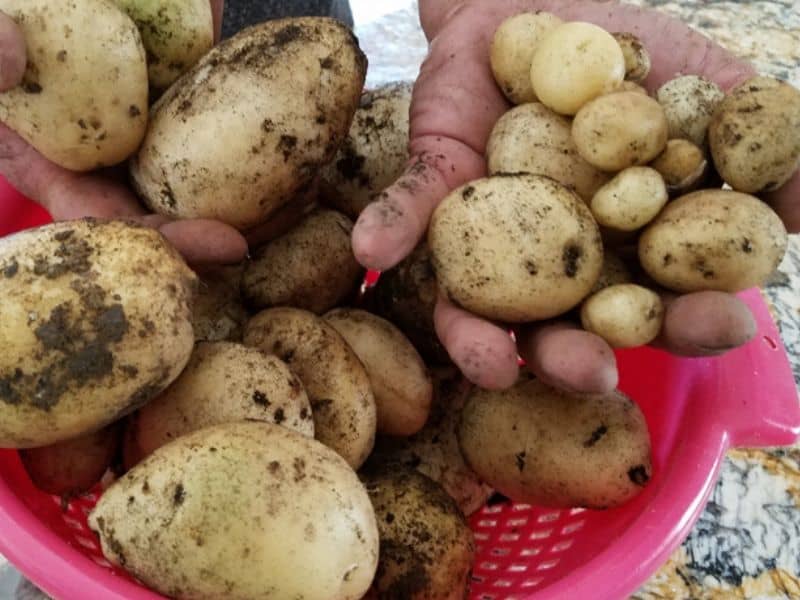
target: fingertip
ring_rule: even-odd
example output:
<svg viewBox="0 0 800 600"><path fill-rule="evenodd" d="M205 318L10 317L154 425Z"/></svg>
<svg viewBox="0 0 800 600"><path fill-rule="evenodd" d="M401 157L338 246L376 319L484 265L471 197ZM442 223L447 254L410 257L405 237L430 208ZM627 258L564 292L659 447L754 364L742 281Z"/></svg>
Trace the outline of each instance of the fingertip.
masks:
<svg viewBox="0 0 800 600"><path fill-rule="evenodd" d="M13 19L0 11L0 92L5 92L17 86L22 82L27 66L26 46L23 32Z"/></svg>
<svg viewBox="0 0 800 600"><path fill-rule="evenodd" d="M362 212L354 226L352 238L353 251L357 261L365 268L380 271L385 271L397 265L414 249L419 239L420 234L418 225L414 220L392 197L388 195L369 205Z"/></svg>
<svg viewBox="0 0 800 600"><path fill-rule="evenodd" d="M160 226L159 230L182 255L189 264L234 264L244 260L248 252L248 246L246 240L238 230L226 224L216 221L199 219L197 220L173 221Z"/></svg>

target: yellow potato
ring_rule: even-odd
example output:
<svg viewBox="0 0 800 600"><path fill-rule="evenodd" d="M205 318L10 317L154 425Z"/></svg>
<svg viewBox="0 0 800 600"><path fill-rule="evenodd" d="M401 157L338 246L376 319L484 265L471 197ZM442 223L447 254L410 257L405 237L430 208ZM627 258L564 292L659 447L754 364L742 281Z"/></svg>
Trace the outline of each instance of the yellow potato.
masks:
<svg viewBox="0 0 800 600"><path fill-rule="evenodd" d="M650 167L628 167L616 175L613 179L598 190L592 199L590 206L594 217L599 225L621 231L636 231L654 219L668 201L668 195L665 183L659 172Z"/></svg>
<svg viewBox="0 0 800 600"><path fill-rule="evenodd" d="M607 287L589 297L582 305L580 315L583 328L601 337L613 348L631 348L645 345L653 341L660 333L664 315L664 307L659 295L644 287L633 284L620 284Z"/></svg>
<svg viewBox="0 0 800 600"><path fill-rule="evenodd" d="M691 191L701 184L707 172L708 164L704 151L689 140L681 139L670 139L662 153L649 165L661 174L667 186L667 191L673 195L681 195Z"/></svg>
<svg viewBox="0 0 800 600"><path fill-rule="evenodd" d="M670 139L686 139L700 147L704 147L709 126L714 112L726 95L716 83L697 75L683 75L675 78L663 84L656 92L656 99L663 106L667 120Z"/></svg>
<svg viewBox="0 0 800 600"><path fill-rule="evenodd" d="M632 82L639 83L643 82L647 77L651 68L651 59L648 52L639 38L633 34L628 32L613 33L613 35L622 50L625 62L625 79Z"/></svg>

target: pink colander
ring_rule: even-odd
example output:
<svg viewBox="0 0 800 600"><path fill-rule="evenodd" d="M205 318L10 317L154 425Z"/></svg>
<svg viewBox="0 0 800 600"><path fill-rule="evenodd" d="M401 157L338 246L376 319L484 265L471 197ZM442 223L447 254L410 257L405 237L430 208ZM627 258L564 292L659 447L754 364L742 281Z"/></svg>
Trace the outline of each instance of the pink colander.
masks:
<svg viewBox="0 0 800 600"><path fill-rule="evenodd" d="M791 369L777 331L759 291L748 291L739 296L750 306L758 322L758 336L747 345L716 359L680 359L649 348L617 353L621 377L620 388L637 402L646 416L653 443L653 478L642 494L624 507L605 511L545 509L529 505L503 503L485 507L471 519L478 548L471 591L472 600L540 600L571 599L616 600L626 597L650 577L689 533L714 487L726 450L732 447L762 447L794 444L800 434L800 407ZM0 455L0 552L49 595L62 600L143 600L161 598L113 567L102 557L95 537L86 524L86 517L98 496L90 495L62 507L60 500L37 491L26 475L15 451L1 450ZM4 182L0 181L0 235L41 222L46 216L36 212Z"/></svg>

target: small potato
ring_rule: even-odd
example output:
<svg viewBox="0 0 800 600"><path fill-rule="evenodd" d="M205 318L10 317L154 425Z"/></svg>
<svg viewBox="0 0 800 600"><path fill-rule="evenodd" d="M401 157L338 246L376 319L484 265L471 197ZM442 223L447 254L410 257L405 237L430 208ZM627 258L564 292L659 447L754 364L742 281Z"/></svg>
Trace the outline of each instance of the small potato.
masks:
<svg viewBox="0 0 800 600"><path fill-rule="evenodd" d="M650 440L645 420L637 405L619 391L603 395L576 395L550 388L539 381L524 376L512 389L496 392L475 389L465 407L458 436L465 459L477 473L500 492L514 501L549 507L566 508L582 507L600 509L621 505L637 495L650 479L651 471Z"/></svg>
<svg viewBox="0 0 800 600"><path fill-rule="evenodd" d="M670 139L686 139L700 147L704 146L709 125L713 114L717 107L726 95L717 84L703 77L695 75L684 75L673 79L663 84L656 92L656 99L665 111Z"/></svg>
<svg viewBox="0 0 800 600"><path fill-rule="evenodd" d="M644 287L633 284L621 284L610 286L594 294L583 303L580 314L583 328L601 337L613 348L631 348L646 345L655 339L661 330L664 314L664 307L659 295Z"/></svg>
<svg viewBox="0 0 800 600"><path fill-rule="evenodd" d="M321 318L309 312L292 308L276 308L263 311L249 321L245 330L244 343L281 358L299 377L309 397L313 415L316 439L335 450L355 469L362 465L373 449L376 432L376 406L368 375L363 365L354 352L334 328Z"/></svg>
<svg viewBox="0 0 800 600"><path fill-rule="evenodd" d="M598 279L591 292L593 294L613 285L629 283L633 280L633 276L626 263L619 254L606 248L604 252L602 268Z"/></svg>
<svg viewBox="0 0 800 600"><path fill-rule="evenodd" d="M654 219L668 201L668 195L665 183L659 172L649 167L628 167L615 176L611 181L600 188L591 200L591 211L599 225L621 231L636 231Z"/></svg>
<svg viewBox="0 0 800 600"><path fill-rule="evenodd" d="M623 53L625 61L625 79L632 82L639 83L643 82L649 74L651 67L651 58L645 47L639 38L631 33L623 32L613 34Z"/></svg>
<svg viewBox="0 0 800 600"><path fill-rule="evenodd" d="M555 15L545 12L519 14L506 19L495 32L490 51L490 64L495 80L507 98L514 104L520 104L537 101L531 81L531 67L535 50L542 38L563 22Z"/></svg>
<svg viewBox="0 0 800 600"><path fill-rule="evenodd" d="M783 223L770 207L756 198L742 193L725 190L704 190L688 194L671 202L641 235L638 246L640 262L648 274L661 285L672 290L685 293L706 290L735 292L763 284L782 260L787 246L787 234Z"/></svg>
<svg viewBox="0 0 800 600"><path fill-rule="evenodd" d="M540 103L531 103L518 106L507 112L497 121L488 140L486 153L489 175L508 173L525 173L548 176L571 189L588 202L599 188L608 181L608 175L586 162L579 154L572 137L570 120L554 112Z"/></svg>
<svg viewBox="0 0 800 600"><path fill-rule="evenodd" d="M396 469L366 473L361 476L373 504L380 537L380 557L373 585L366 599L371 600L393 599L412 600L453 600L466 598L468 594L470 575L475 556L475 547L473 534L466 520L454 502L438 484L420 473L409 469Z"/></svg>
<svg viewBox="0 0 800 600"><path fill-rule="evenodd" d="M169 597L199 600L273 600L277 598L302 598L306 600L359 600L370 588L378 563L379 539L374 510L364 487L352 469L336 453L312 439L285 428L265 423L237 422L201 429L159 449L107 489L89 516L89 525L99 536L104 556L157 592Z"/></svg>
<svg viewBox="0 0 800 600"><path fill-rule="evenodd" d="M573 116L589 101L616 88L624 80L626 65L622 50L612 35L596 25L582 22L567 22L553 29L540 42L534 52L531 69L531 77L533 89L540 102L559 113Z"/></svg>
<svg viewBox="0 0 800 600"><path fill-rule="evenodd" d="M608 171L620 171L630 166L647 164L661 153L667 142L667 122L662 108L654 99L636 92L618 92L601 96L585 105L575 117L572 127L572 135L579 153L588 162L597 168Z"/></svg>
<svg viewBox="0 0 800 600"><path fill-rule="evenodd" d="M320 314L332 308L347 296L356 286L363 271L353 255L351 244L352 221L337 211L317 209L287 233L260 248L251 262L246 266L242 282L243 295L248 304L256 308L263 308L275 306L292 306Z"/></svg>
<svg viewBox="0 0 800 600"><path fill-rule="evenodd" d="M659 172L667 186L667 190L670 195L682 195L694 190L703 180L707 172L708 164L704 151L689 140L681 139L670 139L664 150L649 166Z"/></svg>
<svg viewBox="0 0 800 600"><path fill-rule="evenodd" d="M460 306L479 315L507 322L525 322L557 316L576 306L589 292L596 282L601 268L603 250L599 230L586 205L578 196L554 180L541 176L517 174L480 179L455 190L440 203L431 220L428 237L440 289Z"/></svg>
<svg viewBox="0 0 800 600"><path fill-rule="evenodd" d="M196 341L229 341L236 342L241 341L243 328L249 316L241 297L240 287L244 268L244 263L236 265L206 267L199 271L200 285L192 307L192 322Z"/></svg>
<svg viewBox="0 0 800 600"><path fill-rule="evenodd" d="M783 81L767 77L755 77L734 88L717 108L709 128L709 141L714 162L718 171L725 181L735 190L748 193L757 193L777 190L790 178L800 165L800 91Z"/></svg>

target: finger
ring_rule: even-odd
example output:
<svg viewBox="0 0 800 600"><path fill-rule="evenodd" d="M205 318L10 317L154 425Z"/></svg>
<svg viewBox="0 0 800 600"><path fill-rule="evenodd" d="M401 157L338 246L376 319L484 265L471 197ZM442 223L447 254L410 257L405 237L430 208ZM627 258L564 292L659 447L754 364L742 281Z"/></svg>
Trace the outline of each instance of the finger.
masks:
<svg viewBox="0 0 800 600"><path fill-rule="evenodd" d="M201 219L174 221L161 225L158 229L180 253L188 263L193 265L216 264L233 264L244 260L248 251L247 242L240 232L234 228L218 221Z"/></svg>
<svg viewBox="0 0 800 600"><path fill-rule="evenodd" d="M794 233L800 232L800 169L794 173L792 178L778 190L764 196L765 201L771 205L784 222L789 232Z"/></svg>
<svg viewBox="0 0 800 600"><path fill-rule="evenodd" d="M508 332L457 307L440 296L434 312L434 322L437 335L455 364L471 382L485 389L506 389L512 386L517 380L519 368L516 347Z"/></svg>
<svg viewBox="0 0 800 600"><path fill-rule="evenodd" d="M224 9L224 0L211 0L211 5L214 28L214 36L215 42L219 41L221 37L222 24Z"/></svg>
<svg viewBox="0 0 800 600"><path fill-rule="evenodd" d="M21 83L26 69L27 61L25 40L22 31L13 19L4 13L0 13L0 92L4 92L13 88Z"/></svg>
<svg viewBox="0 0 800 600"><path fill-rule="evenodd" d="M598 336L567 323L555 323L525 328L518 336L518 344L520 353L530 371L545 383L565 390L583 393L607 393L612 391L618 386L618 373L615 355L607 343Z"/></svg>

